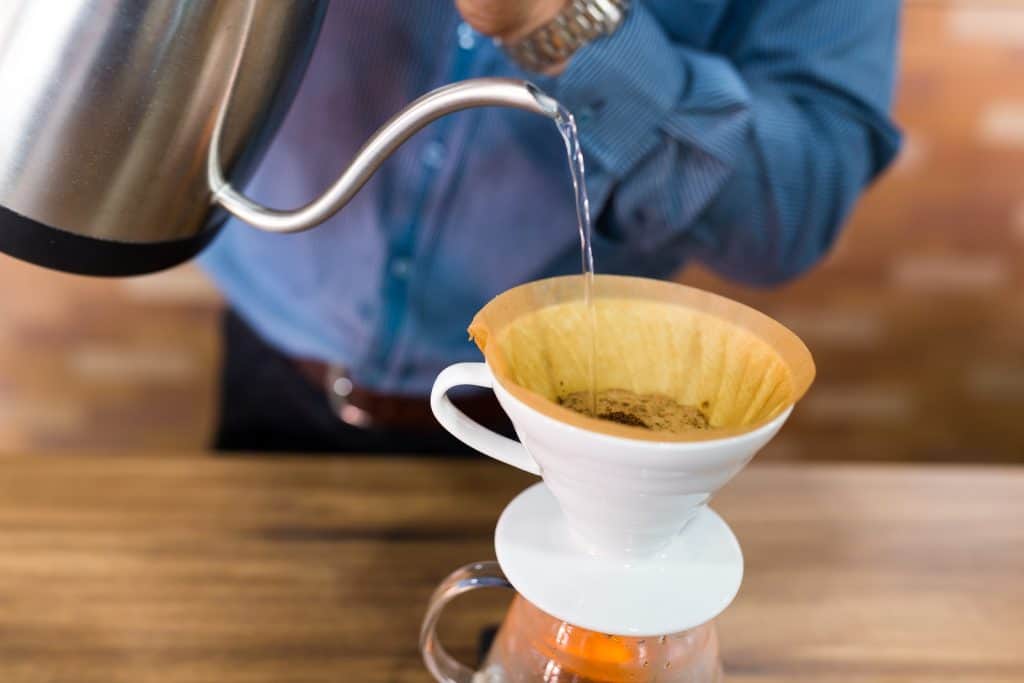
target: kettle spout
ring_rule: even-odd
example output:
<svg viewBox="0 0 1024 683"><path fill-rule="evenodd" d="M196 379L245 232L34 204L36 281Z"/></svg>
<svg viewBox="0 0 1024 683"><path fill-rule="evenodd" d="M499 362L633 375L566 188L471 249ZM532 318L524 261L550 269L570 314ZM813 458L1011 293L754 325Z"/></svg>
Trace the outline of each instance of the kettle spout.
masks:
<svg viewBox="0 0 1024 683"><path fill-rule="evenodd" d="M554 99L545 93L532 83L524 81L524 85L529 93L533 96L536 106L523 108L548 117L554 119L558 119L563 116L561 105Z"/></svg>
<svg viewBox="0 0 1024 683"><path fill-rule="evenodd" d="M498 106L517 108L554 119L559 116L560 107L556 101L530 82L503 78L481 78L462 81L436 89L414 101L375 132L336 181L319 197L304 206L294 210L277 210L260 205L240 193L225 180L218 156L219 125L211 149L209 176L214 201L234 216L253 226L270 232L285 233L300 231L316 226L344 207L369 179L385 159L414 134L433 121L447 114L475 107Z"/></svg>

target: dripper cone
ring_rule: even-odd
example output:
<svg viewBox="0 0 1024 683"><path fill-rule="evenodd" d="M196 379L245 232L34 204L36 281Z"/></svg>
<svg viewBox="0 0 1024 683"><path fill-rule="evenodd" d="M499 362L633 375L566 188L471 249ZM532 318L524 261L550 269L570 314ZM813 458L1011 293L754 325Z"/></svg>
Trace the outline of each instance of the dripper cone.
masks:
<svg viewBox="0 0 1024 683"><path fill-rule="evenodd" d="M586 416L559 405L559 396L587 389L589 381L589 325L579 276L536 281L501 294L480 311L469 332L482 351L495 380L494 391L565 515L570 530L590 553L607 556L646 556L662 550L698 512L700 507L773 437L813 380L814 368L809 351L793 333L760 312L722 297L673 283L631 277L596 276L593 291L597 317L596 390L627 389L640 394L660 394L707 412L710 428L679 433L660 432Z"/></svg>

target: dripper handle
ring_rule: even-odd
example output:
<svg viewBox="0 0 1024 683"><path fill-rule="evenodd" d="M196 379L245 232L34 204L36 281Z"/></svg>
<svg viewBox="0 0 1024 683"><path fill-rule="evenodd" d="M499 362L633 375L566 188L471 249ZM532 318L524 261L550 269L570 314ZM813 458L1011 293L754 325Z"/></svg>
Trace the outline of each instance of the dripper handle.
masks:
<svg viewBox="0 0 1024 683"><path fill-rule="evenodd" d="M435 380L431 394L431 408L438 422L454 436L476 450L499 461L536 475L541 475L540 468L522 444L484 427L467 416L454 405L446 394L454 386L467 385L485 388L492 388L495 380L487 364L477 362L464 362L451 365L442 371Z"/></svg>

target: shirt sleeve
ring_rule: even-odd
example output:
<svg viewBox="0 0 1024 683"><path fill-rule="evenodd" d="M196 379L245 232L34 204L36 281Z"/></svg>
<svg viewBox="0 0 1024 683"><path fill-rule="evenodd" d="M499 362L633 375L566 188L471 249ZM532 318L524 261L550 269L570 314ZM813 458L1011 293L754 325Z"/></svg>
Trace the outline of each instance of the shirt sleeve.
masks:
<svg viewBox="0 0 1024 683"><path fill-rule="evenodd" d="M899 134L889 119L894 76L899 17L898 0L830 0L813 4L794 0L741 3L752 9L727 15L721 34L722 51L709 51L674 42L651 9L637 1L616 33L581 49L555 83L554 95L576 114L588 166L588 184L602 237L652 250L694 256L719 272L742 282L766 284L782 281L809 269L826 252L862 189L892 160L899 148Z"/></svg>

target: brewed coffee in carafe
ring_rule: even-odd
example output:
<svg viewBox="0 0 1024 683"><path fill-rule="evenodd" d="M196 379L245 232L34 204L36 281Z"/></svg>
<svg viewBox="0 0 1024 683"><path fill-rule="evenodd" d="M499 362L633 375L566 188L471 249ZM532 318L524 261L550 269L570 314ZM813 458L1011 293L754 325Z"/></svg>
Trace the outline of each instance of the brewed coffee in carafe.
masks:
<svg viewBox="0 0 1024 683"><path fill-rule="evenodd" d="M644 638L604 634L577 627L547 614L517 595L474 683L648 683L718 683L722 674L716 630L711 622L680 633Z"/></svg>
<svg viewBox="0 0 1024 683"><path fill-rule="evenodd" d="M421 634L421 649L428 668L438 681L447 683L720 683L722 676L717 634L711 622L678 633L647 637L619 636L581 628L546 613L520 595L514 598L482 664L475 671L459 663L441 647L435 632L438 619L446 603L463 593L488 587L512 588L496 562L482 562L459 568L440 584L431 599Z"/></svg>

